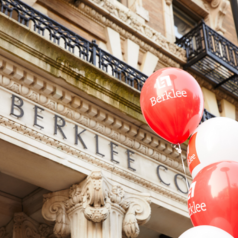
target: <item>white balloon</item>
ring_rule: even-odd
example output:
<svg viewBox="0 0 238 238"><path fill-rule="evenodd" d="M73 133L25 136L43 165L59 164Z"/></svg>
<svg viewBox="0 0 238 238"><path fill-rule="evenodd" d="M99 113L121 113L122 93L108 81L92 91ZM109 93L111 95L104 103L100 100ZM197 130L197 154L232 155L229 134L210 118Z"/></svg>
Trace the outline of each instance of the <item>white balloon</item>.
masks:
<svg viewBox="0 0 238 238"><path fill-rule="evenodd" d="M234 238L234 237L230 235L230 234L223 230L219 228L211 226L197 226L188 230L182 234L179 238Z"/></svg>
<svg viewBox="0 0 238 238"><path fill-rule="evenodd" d="M218 117L207 120L198 127L189 141L187 158L189 167L193 178L197 175L200 170L209 165L221 161L234 161L238 162L238 122L229 118L221 117Z"/></svg>

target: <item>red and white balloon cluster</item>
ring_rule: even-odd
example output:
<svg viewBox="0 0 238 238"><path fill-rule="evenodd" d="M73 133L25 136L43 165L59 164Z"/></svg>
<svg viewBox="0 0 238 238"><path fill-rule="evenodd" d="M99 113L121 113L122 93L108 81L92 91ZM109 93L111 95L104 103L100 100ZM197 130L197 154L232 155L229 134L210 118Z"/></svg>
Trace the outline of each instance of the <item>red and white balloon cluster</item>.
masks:
<svg viewBox="0 0 238 238"><path fill-rule="evenodd" d="M238 238L238 143L238 122L227 118L213 118L203 123L198 127L202 117L204 108L204 102L201 88L193 77L185 71L175 68L166 68L157 71L148 78L142 89L140 101L142 113L149 126L160 136L166 140L178 146L192 136L189 142L187 160L191 174L194 179L190 187L188 198L188 207L190 217L195 227L184 233L180 238L201 237L206 238L210 237L229 238L233 237Z"/></svg>
<svg viewBox="0 0 238 238"><path fill-rule="evenodd" d="M213 118L201 124L196 130L190 139L188 147L187 160L190 171L194 179L190 187L188 198L188 207L190 217L194 226L208 225L220 228L236 238L238 237L238 154L238 147L236 144L238 141L238 123L232 119L221 117Z"/></svg>

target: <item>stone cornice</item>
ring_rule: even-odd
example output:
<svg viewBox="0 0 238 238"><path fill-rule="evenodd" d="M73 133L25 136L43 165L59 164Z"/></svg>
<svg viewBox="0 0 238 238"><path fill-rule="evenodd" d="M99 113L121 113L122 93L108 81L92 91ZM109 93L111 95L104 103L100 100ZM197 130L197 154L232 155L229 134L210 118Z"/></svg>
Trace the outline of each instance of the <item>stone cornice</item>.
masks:
<svg viewBox="0 0 238 238"><path fill-rule="evenodd" d="M187 204L187 196L173 190L168 187L164 186L159 183L156 183L144 178L143 177L132 172L108 161L104 160L104 159L81 150L74 146L70 146L69 144L50 136L48 136L41 132L41 131L31 127L29 127L18 121L0 115L0 125L19 133L46 145L56 149L60 149L62 152L91 164L103 170L108 171L113 174L117 175L127 180L128 180L157 193L161 194L167 198L168 198L183 204L183 205ZM68 162L78 166L78 163L73 162L75 161L68 160Z"/></svg>
<svg viewBox="0 0 238 238"><path fill-rule="evenodd" d="M116 141L149 157L154 160L159 161L183 173L183 168L180 155L178 153L169 143L146 131L138 128L138 127L126 121L121 119L110 113L90 103L86 100L77 96L58 86L50 83L36 75L28 71L24 70L8 61L0 59L0 65L2 65L2 70L0 70L0 85L8 89L58 113L74 121L100 133ZM183 150L182 158L186 160L186 152ZM30 85L26 83L31 80ZM187 173L189 174L188 168Z"/></svg>
<svg viewBox="0 0 238 238"><path fill-rule="evenodd" d="M104 110L96 108L93 104L88 102L82 98L80 98L75 94L69 94L66 90L46 82L42 78L37 75L33 75L32 72L26 72L18 73L16 64L12 65L7 61L1 65L4 74L9 78L4 87L11 88L13 91L31 99L59 113L101 133L108 137L116 140L123 144L135 149L141 153L146 155L169 166L182 172L183 170L180 157L176 150L173 149L171 145L155 135L134 125L134 124L127 122ZM24 59L30 57L33 62L33 57L37 57L37 64L39 59L43 61L41 65L47 64L47 70L43 67L40 69L48 71L50 73L56 69L48 70L50 65L60 67L56 75L66 80L73 74L72 81L75 82L75 78L79 79L81 77L86 81L91 75L93 71L98 72L98 77L103 73L103 79L110 76L105 73L84 61L77 59L77 64L80 69L71 67L66 61L60 63L50 58L34 49L30 48L26 45L5 34L1 33L1 37L7 40L11 45L10 49L13 50L13 45L18 46L17 51L18 53L20 48L31 54ZM118 85L116 87L124 87L135 105L139 105L139 92L131 88L117 80L110 77L111 83L115 81ZM97 82L97 77L94 83L100 90L104 90L104 82ZM64 51L66 60L67 53L71 54L57 47L58 51ZM32 33L41 40L42 45L44 38ZM187 159L185 150L182 155L183 159ZM84 86L79 87L78 82L75 87L83 88ZM72 54L72 59L75 63L75 58ZM88 78L86 71L90 71ZM52 43L47 41L52 46L56 47ZM115 95L118 98L118 89ZM135 113L137 120L140 118ZM22 72L21 67L18 72ZM87 89L90 95L91 91ZM135 99L132 98L134 93ZM137 114L142 117L141 113ZM28 29L28 34L31 33ZM81 63L87 64L86 66ZM26 79L30 77L32 79Z"/></svg>
<svg viewBox="0 0 238 238"><path fill-rule="evenodd" d="M118 9L118 6L115 6L109 1L86 0L80 3L78 7L71 4L66 0L59 0L69 5L82 14L86 15L89 18L99 23L112 28L116 31L122 36L133 41L146 51L149 51L154 54L164 63L169 66L180 68L180 63L185 64L186 62L185 50L179 47L175 44L168 41L161 33L157 32L150 27L136 20L131 11L128 8L128 12L124 12L122 9ZM45 0L37 0L42 3L48 7L50 7ZM124 27L120 27L121 23ZM108 9L113 7L113 10ZM99 10L102 14L98 12ZM157 50L159 47L159 51Z"/></svg>

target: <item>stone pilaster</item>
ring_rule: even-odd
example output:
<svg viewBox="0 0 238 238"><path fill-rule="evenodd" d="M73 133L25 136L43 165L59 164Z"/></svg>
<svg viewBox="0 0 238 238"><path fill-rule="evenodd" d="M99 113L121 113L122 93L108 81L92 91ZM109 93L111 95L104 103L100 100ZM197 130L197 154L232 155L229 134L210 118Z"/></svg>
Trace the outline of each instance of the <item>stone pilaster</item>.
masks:
<svg viewBox="0 0 238 238"><path fill-rule="evenodd" d="M150 217L151 212L150 203L150 195L142 193L140 194L125 192L121 186L117 185L112 185L100 171L93 171L83 182L74 185L68 189L44 195L44 204L42 210L42 214L45 219L51 221L55 221L54 234L58 237L66 237L71 234L71 238L91 238L95 237L110 238L122 238L122 231L124 231L127 237L137 237L139 234L139 225L147 222Z"/></svg>

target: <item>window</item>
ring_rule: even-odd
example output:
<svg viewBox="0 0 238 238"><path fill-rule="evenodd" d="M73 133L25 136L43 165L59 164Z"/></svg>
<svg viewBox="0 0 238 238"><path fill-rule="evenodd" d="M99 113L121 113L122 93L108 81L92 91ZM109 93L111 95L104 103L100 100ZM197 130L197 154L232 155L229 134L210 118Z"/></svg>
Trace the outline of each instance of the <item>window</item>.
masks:
<svg viewBox="0 0 238 238"><path fill-rule="evenodd" d="M198 21L197 17L193 18L187 14L188 10L184 11L184 10L180 8L175 5L173 5L174 23L174 28L176 40L180 38L196 26Z"/></svg>

